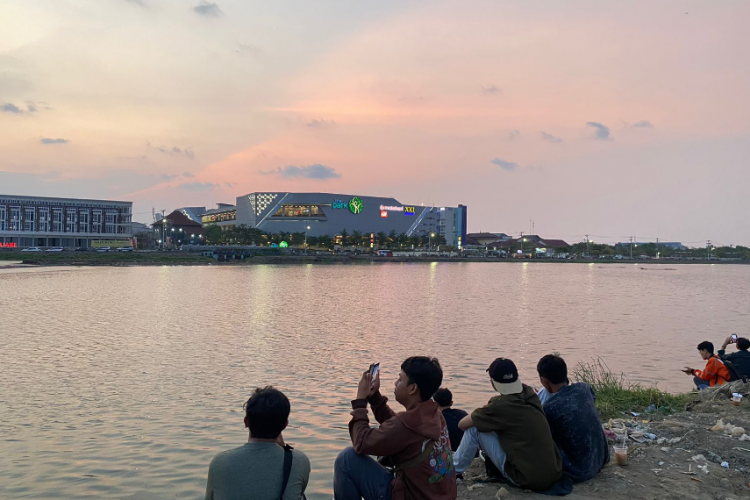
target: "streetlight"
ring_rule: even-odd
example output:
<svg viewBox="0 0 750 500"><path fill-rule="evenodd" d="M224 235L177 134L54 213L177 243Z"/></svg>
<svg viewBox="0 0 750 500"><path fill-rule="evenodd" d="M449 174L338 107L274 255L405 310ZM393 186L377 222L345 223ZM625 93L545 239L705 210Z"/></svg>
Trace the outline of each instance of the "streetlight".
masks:
<svg viewBox="0 0 750 500"><path fill-rule="evenodd" d="M429 238L429 250L431 254L431 240L435 235L435 233L430 233Z"/></svg>
<svg viewBox="0 0 750 500"><path fill-rule="evenodd" d="M312 228L309 226L310 225L306 226L305 236L304 247L307 248L307 231L308 231Z"/></svg>

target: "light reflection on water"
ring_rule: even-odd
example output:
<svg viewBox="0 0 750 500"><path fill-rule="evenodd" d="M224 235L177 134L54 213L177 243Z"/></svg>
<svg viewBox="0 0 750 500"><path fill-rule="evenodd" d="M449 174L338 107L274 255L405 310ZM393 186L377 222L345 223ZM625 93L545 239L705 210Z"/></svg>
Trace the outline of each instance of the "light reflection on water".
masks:
<svg viewBox="0 0 750 500"><path fill-rule="evenodd" d="M349 400L355 396L357 376L373 361L381 362L384 391L390 394L401 360L413 354L437 355L445 370L445 385L452 389L457 406L472 409L491 397L484 369L499 354L515 359L524 381L536 383L534 365L540 356L557 350L572 364L598 355L612 368L626 372L634 382L654 383L672 390L689 390L691 380L677 370L686 364L698 365L695 345L706 338L717 344L730 333L748 334L749 266L655 266L547 264L523 263L510 264L452 263L371 265L119 268L87 269L0 269L0 371L0 498L202 498L208 462L216 452L243 444L246 439L241 405L254 387L273 383L292 399L291 428L284 433L287 440L306 452L314 464L308 498L330 498L332 464L337 452L348 444Z"/></svg>

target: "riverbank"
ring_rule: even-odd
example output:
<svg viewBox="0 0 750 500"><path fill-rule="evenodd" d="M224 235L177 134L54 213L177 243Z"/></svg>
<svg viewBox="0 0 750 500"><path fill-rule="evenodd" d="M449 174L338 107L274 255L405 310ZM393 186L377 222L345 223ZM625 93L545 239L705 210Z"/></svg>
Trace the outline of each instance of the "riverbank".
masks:
<svg viewBox="0 0 750 500"><path fill-rule="evenodd" d="M639 265L645 270L674 270L673 265L698 264L750 264L744 261L658 260L599 260L528 259L469 257L450 257L434 255L381 257L370 255L334 255L330 254L308 255L248 255L242 260L217 261L213 258L190 252L64 252L54 253L48 252L28 253L15 251L0 252L0 262L18 262L25 265L48 266L155 266L172 265L179 266L204 265L305 264L360 264L383 263L430 263L435 262L446 263L469 262L518 264L531 262L538 263L619 265Z"/></svg>
<svg viewBox="0 0 750 500"><path fill-rule="evenodd" d="M161 266L165 265L176 266L210 265L217 263L213 258L191 253L171 252L109 252L105 253L87 252L62 252L56 253L40 252L36 253L8 252L1 252L0 257L0 262L12 262L26 267L33 266L131 266Z"/></svg>
<svg viewBox="0 0 750 500"><path fill-rule="evenodd" d="M747 396L750 391L750 383L734 382L731 387L715 388L671 397L652 388L645 389L638 386L622 387L617 391L612 391L620 377L609 376L604 381L610 388L598 386L596 376L594 382L597 395L597 407L618 414L620 418L603 418L605 429L628 429L628 466L619 466L613 458L594 479L574 486L573 493L567 497L571 500L598 500L604 498L616 500L650 499L701 500L705 499L732 500L750 496L750 435L750 405L745 402L735 407L726 396L735 391ZM476 459L471 468L464 473L465 480L459 487L458 500L494 500L500 498L549 498L542 495L505 485L482 482L486 478L483 461ZM683 407L661 407L655 401L654 406L643 409L644 395L650 392L651 396L673 405L684 403ZM724 424L731 424L729 428L716 426L719 419ZM580 367L572 377L579 378L581 374ZM628 413L623 412L624 408L633 408Z"/></svg>

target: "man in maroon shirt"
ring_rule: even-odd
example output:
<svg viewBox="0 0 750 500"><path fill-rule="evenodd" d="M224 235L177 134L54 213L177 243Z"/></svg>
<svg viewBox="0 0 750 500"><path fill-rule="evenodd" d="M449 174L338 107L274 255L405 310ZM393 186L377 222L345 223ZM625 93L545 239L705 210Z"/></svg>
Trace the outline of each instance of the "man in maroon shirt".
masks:
<svg viewBox="0 0 750 500"><path fill-rule="evenodd" d="M404 361L394 391L395 399L407 410L396 414L387 404L388 399L380 394L379 372L373 380L368 371L364 373L360 381L356 399L352 401L352 417L349 427L353 447L342 451L336 459L334 470L334 495L337 500L455 500L457 494L455 473L447 426L438 406L431 398L442 382L442 370L437 359L417 355ZM370 428L367 406L368 402L380 427ZM368 455L383 457L391 467L386 468Z"/></svg>

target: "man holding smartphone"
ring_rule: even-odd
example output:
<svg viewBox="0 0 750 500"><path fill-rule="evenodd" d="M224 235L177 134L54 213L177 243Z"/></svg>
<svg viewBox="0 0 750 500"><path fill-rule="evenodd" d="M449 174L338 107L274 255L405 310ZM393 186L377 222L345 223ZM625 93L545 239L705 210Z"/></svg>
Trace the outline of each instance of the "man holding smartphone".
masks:
<svg viewBox="0 0 750 500"><path fill-rule="evenodd" d="M750 349L750 340L743 337L737 337L737 335L733 334L725 340L723 346L718 352L719 357L724 361L728 361L730 362L740 378L745 377L750 378L750 352L747 350ZM724 354L727 347L730 343L735 343L737 348L737 352L729 354Z"/></svg>
<svg viewBox="0 0 750 500"><path fill-rule="evenodd" d="M336 500L455 500L457 495L456 478L447 426L439 407L431 398L442 382L443 374L437 358L415 356L403 361L394 392L395 400L407 409L396 414L387 404L388 398L380 394L380 376L373 366L363 374L359 383L356 398L352 402L352 418L349 425L352 446L339 453L334 466L334 496ZM370 427L368 415L368 403L380 427ZM381 462L374 460L372 456L382 457Z"/></svg>

